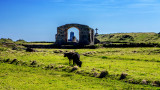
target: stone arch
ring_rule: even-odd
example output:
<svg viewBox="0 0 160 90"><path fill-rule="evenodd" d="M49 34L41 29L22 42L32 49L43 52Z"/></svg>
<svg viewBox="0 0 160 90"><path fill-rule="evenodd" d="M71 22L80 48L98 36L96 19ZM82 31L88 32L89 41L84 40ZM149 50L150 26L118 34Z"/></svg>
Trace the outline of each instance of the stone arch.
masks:
<svg viewBox="0 0 160 90"><path fill-rule="evenodd" d="M78 35L79 33L78 37L79 35L78 40L80 40L80 32L79 28L75 27L70 27L67 31L67 38L69 34L69 30L72 28L76 28L78 31Z"/></svg>
<svg viewBox="0 0 160 90"><path fill-rule="evenodd" d="M78 29L79 31L79 43L76 44L85 45L93 45L94 43L94 30L88 26L87 25L77 24L68 24L64 25L57 27L56 42L56 44L62 45L71 44L67 42L68 30L69 29L73 27Z"/></svg>

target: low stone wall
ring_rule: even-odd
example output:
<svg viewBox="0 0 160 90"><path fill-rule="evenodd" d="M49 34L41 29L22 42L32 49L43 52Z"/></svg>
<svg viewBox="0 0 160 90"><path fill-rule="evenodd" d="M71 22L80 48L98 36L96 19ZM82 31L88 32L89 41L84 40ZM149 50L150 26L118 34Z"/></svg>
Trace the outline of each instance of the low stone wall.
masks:
<svg viewBox="0 0 160 90"><path fill-rule="evenodd" d="M58 45L54 44L52 45L23 45L23 46L31 48L43 48L50 49L54 48L61 49L80 49L85 48L89 49L93 49L97 48L93 45Z"/></svg>

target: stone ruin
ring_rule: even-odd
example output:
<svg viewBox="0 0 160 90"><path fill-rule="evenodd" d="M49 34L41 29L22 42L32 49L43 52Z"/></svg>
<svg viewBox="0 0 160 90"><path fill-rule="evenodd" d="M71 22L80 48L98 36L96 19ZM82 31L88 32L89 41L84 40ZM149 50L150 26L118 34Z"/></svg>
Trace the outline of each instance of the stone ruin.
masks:
<svg viewBox="0 0 160 90"><path fill-rule="evenodd" d="M68 43L68 30L73 27L77 28L79 31L79 42L76 43L78 45L94 45L94 30L88 26L87 25L77 24L68 24L64 25L57 27L56 42L56 44L61 45L70 45L75 44L75 42L70 43L69 41Z"/></svg>

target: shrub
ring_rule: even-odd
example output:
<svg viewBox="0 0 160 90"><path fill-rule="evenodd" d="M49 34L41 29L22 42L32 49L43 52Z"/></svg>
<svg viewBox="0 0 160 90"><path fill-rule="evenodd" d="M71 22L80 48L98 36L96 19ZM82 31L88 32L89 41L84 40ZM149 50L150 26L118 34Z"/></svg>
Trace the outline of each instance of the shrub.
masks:
<svg viewBox="0 0 160 90"><path fill-rule="evenodd" d="M0 43L13 43L12 39L8 38L1 38L0 41Z"/></svg>
<svg viewBox="0 0 160 90"><path fill-rule="evenodd" d="M20 39L16 41L17 44L21 44L26 43L26 41L22 39Z"/></svg>

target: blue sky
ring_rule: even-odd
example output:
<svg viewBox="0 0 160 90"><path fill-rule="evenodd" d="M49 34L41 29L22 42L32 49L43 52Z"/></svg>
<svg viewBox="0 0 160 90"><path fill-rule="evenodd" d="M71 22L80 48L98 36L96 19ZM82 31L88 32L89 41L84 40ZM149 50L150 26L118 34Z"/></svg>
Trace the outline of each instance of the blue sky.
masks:
<svg viewBox="0 0 160 90"><path fill-rule="evenodd" d="M103 34L111 33L130 32L160 32L160 0L0 0L0 38L10 38L14 40L23 39L27 41L55 41L55 35L57 32L57 27L65 24L74 23L84 24L89 26L94 29L97 28L99 29L98 33Z"/></svg>

